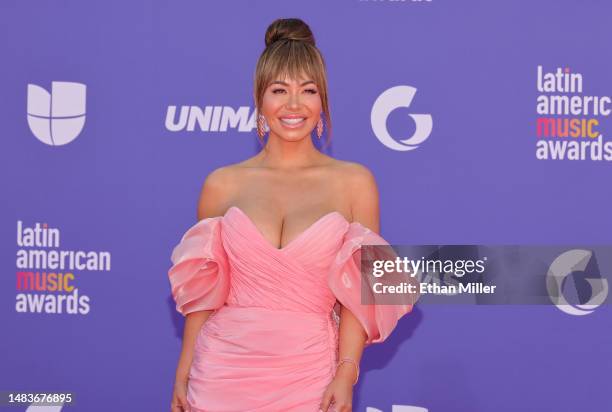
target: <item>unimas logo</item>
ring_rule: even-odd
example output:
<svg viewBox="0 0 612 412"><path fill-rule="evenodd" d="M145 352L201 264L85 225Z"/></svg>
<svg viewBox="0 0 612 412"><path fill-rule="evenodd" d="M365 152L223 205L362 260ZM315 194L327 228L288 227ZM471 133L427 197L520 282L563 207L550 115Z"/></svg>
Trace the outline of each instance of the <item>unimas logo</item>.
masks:
<svg viewBox="0 0 612 412"><path fill-rule="evenodd" d="M68 82L52 82L51 93L36 84L28 84L27 91L27 117L29 126L34 136L47 145L58 146L68 144L78 136L84 127L86 111L86 86L80 83Z"/></svg>
<svg viewBox="0 0 612 412"><path fill-rule="evenodd" d="M175 105L169 105L166 112L165 126L168 131L175 132L186 131L191 132L195 131L208 132L225 132L229 129L233 129L239 132L252 132L256 125L256 111L248 106L241 106L236 109L230 106L206 106L202 107L193 105L189 106L185 105L179 107Z"/></svg>
<svg viewBox="0 0 612 412"><path fill-rule="evenodd" d="M432 116L429 114L408 114L416 124L416 129L414 133L411 137L404 139L396 139L392 137L387 128L387 120L389 116L395 109L402 108L409 108L416 93L417 89L413 87L405 85L400 85L388 89L379 96L374 103L371 113L371 125L374 133L381 143L392 150L403 151L407 151L414 150L430 136L432 129Z"/></svg>
<svg viewBox="0 0 612 412"><path fill-rule="evenodd" d="M568 314L577 316L590 314L606 300L608 293L608 283L601 275L595 272L596 263L592 251L581 249L572 249L561 254L553 261L549 268L546 279L547 291L553 303L562 311ZM569 282L573 277L577 298L581 303L571 304L565 296L570 293Z"/></svg>

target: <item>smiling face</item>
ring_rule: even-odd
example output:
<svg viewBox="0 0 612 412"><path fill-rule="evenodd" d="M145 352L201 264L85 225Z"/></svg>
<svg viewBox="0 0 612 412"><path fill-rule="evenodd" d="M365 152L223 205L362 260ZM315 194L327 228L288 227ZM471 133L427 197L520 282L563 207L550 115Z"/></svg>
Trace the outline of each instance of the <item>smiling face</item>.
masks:
<svg viewBox="0 0 612 412"><path fill-rule="evenodd" d="M270 128L270 133L289 141L297 141L309 136L319 120L322 109L322 102L318 87L312 79L304 76L299 79L286 77L272 81L263 94L261 112Z"/></svg>

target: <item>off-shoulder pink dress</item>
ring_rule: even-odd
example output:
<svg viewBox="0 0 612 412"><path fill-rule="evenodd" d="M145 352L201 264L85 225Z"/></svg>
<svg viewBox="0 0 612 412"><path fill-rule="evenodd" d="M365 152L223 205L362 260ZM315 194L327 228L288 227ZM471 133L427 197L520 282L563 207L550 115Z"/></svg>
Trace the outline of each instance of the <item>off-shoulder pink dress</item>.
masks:
<svg viewBox="0 0 612 412"><path fill-rule="evenodd" d="M363 245L389 245L383 238L359 223L349 223L338 211L324 215L285 247L278 249L266 239L248 216L234 205L223 216L204 218L188 229L174 249L171 258L173 264L168 273L176 308L183 315L202 310L215 310L204 324L197 338L188 383L188 399L193 411L255 412L288 411L317 412L325 389L334 376L338 358L338 303L350 309L367 332L367 345L385 340L395 327L399 318L412 309L412 305L361 305L359 248Z"/></svg>

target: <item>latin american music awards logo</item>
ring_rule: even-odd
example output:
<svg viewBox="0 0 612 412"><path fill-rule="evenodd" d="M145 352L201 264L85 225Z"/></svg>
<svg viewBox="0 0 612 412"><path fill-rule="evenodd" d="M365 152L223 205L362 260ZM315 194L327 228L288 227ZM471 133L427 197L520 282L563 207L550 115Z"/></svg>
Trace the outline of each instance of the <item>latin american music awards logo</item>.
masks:
<svg viewBox="0 0 612 412"><path fill-rule="evenodd" d="M609 117L612 111L610 107L612 100L610 96L590 95L584 92L584 75L567 67L558 67L555 71L546 72L540 64L537 69L536 132L536 159L541 160L551 160L612 161L612 141L605 141L601 126L606 117Z"/></svg>
<svg viewBox="0 0 612 412"><path fill-rule="evenodd" d="M81 83L53 81L51 85L51 93L42 87L34 84L28 84L27 91L27 120L31 131L38 140L50 146L59 146L68 144L78 137L84 126L86 115L86 85Z"/></svg>
<svg viewBox="0 0 612 412"><path fill-rule="evenodd" d="M61 228L51 226L45 222L34 222L30 225L18 219L16 227L16 243L17 249L15 254L16 278L15 312L20 313L43 314L89 315L91 308L91 298L86 293L95 277L94 272L111 272L111 252L107 250L84 250L76 246L64 247Z"/></svg>
<svg viewBox="0 0 612 412"><path fill-rule="evenodd" d="M396 139L391 136L387 127L387 120L390 114L395 110L399 108L409 108L416 94L417 89L411 86L405 85L398 85L390 88L381 93L375 101L371 111L371 124L373 132L380 142L390 149L398 151L409 151L417 149L430 135L432 130L433 124L431 114L414 114L410 113L409 115L415 123L416 129L411 137L400 139Z"/></svg>

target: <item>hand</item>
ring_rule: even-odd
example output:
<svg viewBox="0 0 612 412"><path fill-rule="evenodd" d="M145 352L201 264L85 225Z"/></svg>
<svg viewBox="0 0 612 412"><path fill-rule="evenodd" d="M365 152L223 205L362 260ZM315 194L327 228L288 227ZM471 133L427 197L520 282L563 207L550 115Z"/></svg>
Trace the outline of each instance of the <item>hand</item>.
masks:
<svg viewBox="0 0 612 412"><path fill-rule="evenodd" d="M356 378L354 367L350 364L344 363L338 367L335 377L325 390L320 407L323 412L327 412L331 402L334 401L334 408L335 412L352 412L352 406L353 384Z"/></svg>
<svg viewBox="0 0 612 412"><path fill-rule="evenodd" d="M171 407L171 412L188 412L191 410L190 406L187 401L187 380L179 380L175 382L172 398Z"/></svg>

